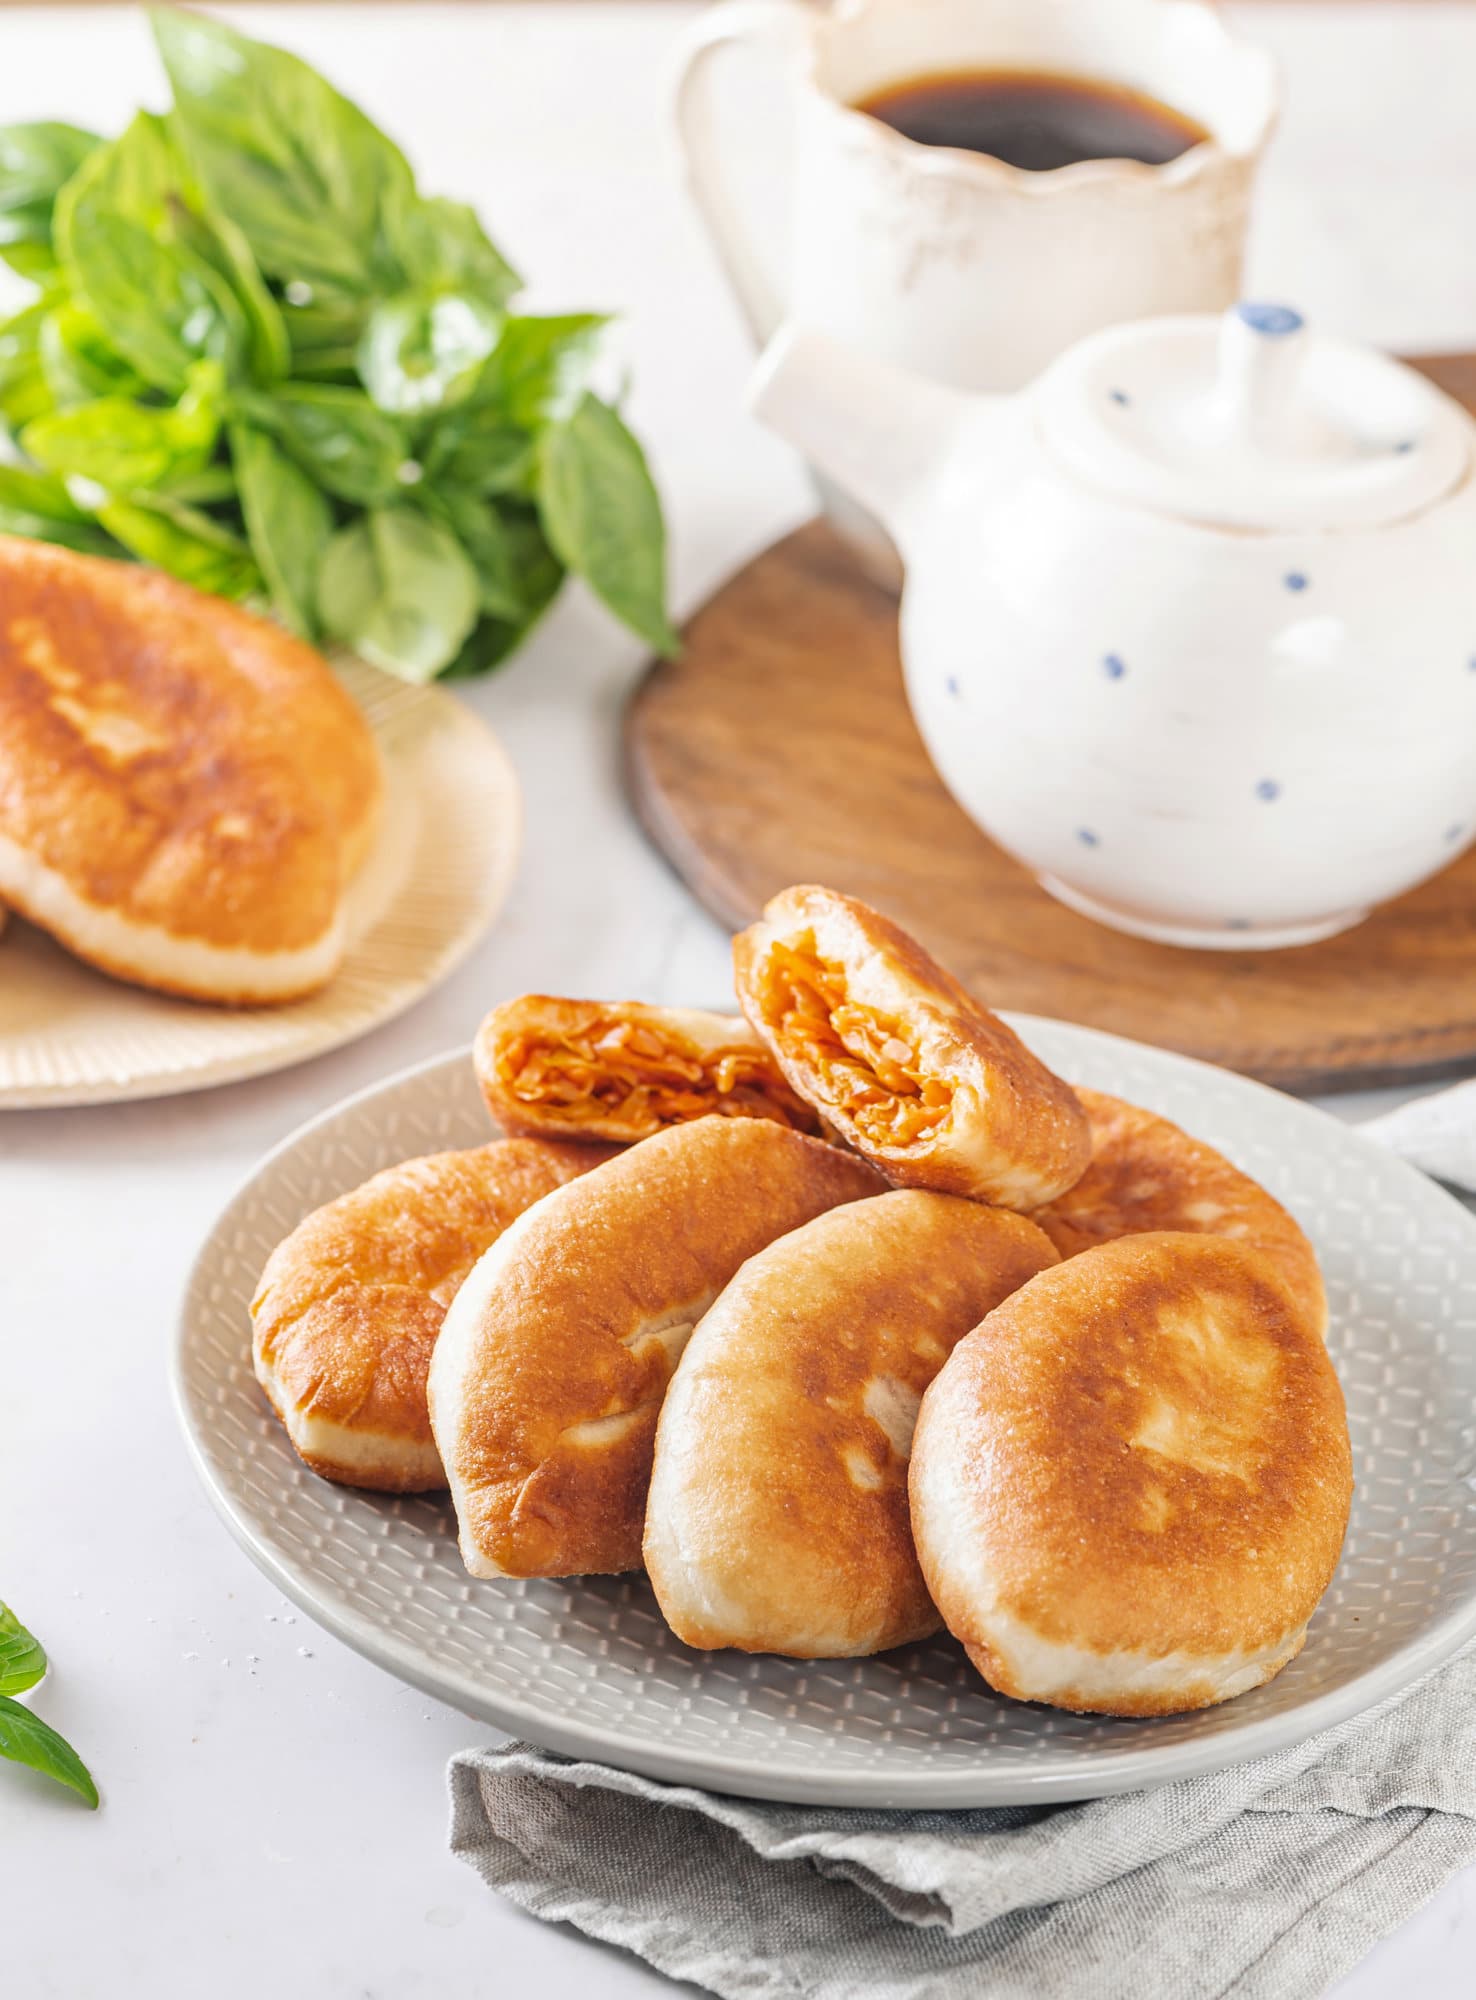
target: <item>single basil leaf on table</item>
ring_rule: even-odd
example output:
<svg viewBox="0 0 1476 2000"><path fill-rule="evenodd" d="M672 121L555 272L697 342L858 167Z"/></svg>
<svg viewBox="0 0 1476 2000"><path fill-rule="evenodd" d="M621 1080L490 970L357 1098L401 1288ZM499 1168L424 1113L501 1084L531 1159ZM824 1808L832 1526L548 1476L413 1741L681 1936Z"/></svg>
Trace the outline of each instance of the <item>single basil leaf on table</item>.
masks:
<svg viewBox="0 0 1476 2000"><path fill-rule="evenodd" d="M440 409L470 386L478 368L495 347L503 322L498 311L469 293L402 292L373 306L359 346L358 364L361 377L374 403L394 416L421 417Z"/></svg>
<svg viewBox="0 0 1476 2000"><path fill-rule="evenodd" d="M506 319L496 346L479 371L472 395L478 404L491 404L511 422L530 430L571 415L587 386L588 378L608 316L592 313L543 316L519 315Z"/></svg>
<svg viewBox="0 0 1476 2000"><path fill-rule="evenodd" d="M126 493L163 486L175 476L198 472L208 464L220 434L224 383L218 363L200 363L188 370L186 391L175 406L153 406L119 396L104 396L36 419L24 428L19 441L27 456L46 469L65 476L88 479L112 492Z"/></svg>
<svg viewBox="0 0 1476 2000"><path fill-rule="evenodd" d="M93 150L102 142L97 134L54 120L0 126L0 248L7 252L25 247L46 252L44 262L51 263L52 206L60 189Z"/></svg>
<svg viewBox="0 0 1476 2000"><path fill-rule="evenodd" d="M38 350L42 368L55 405L61 409L102 396L122 395L132 397L144 391L146 384L124 357L113 348L96 316L76 301L64 298L40 323Z"/></svg>
<svg viewBox="0 0 1476 2000"><path fill-rule="evenodd" d="M26 1629L8 1606L0 1604L0 1695L15 1695L36 1685L44 1676L47 1664L46 1655L39 1641Z"/></svg>
<svg viewBox="0 0 1476 2000"><path fill-rule="evenodd" d="M165 494L153 493L108 500L96 510L96 520L133 555L206 592L237 600L263 593L263 579L245 541L208 515Z"/></svg>
<svg viewBox="0 0 1476 2000"><path fill-rule="evenodd" d="M659 652L673 656L680 646L665 613L665 536L659 500L639 444L613 409L586 391L571 415L544 433L540 455L540 512L550 545L567 567L583 578L614 613Z"/></svg>
<svg viewBox="0 0 1476 2000"><path fill-rule="evenodd" d="M410 186L394 189L384 207L383 222L386 238L402 275L401 282L415 288L472 292L491 307L502 307L521 287L521 278L491 241L472 207L443 197L423 197Z"/></svg>
<svg viewBox="0 0 1476 2000"><path fill-rule="evenodd" d="M98 147L61 191L56 208L56 244L69 282L101 323L110 342L151 385L178 394L192 363L205 357L220 360L233 376L245 372L253 336L240 302L226 280L195 249L164 234L155 205L164 150L156 122L141 114L117 141Z"/></svg>
<svg viewBox="0 0 1476 2000"><path fill-rule="evenodd" d="M274 608L293 631L310 640L317 634L316 597L318 570L334 524L330 504L312 480L262 431L234 424L229 433L230 451L252 553L266 581Z"/></svg>
<svg viewBox="0 0 1476 2000"><path fill-rule="evenodd" d="M19 1703L7 1696L0 1695L0 1756L33 1769L56 1780L79 1794L89 1807L96 1807L100 1801L95 1784L82 1760L61 1735Z"/></svg>
<svg viewBox="0 0 1476 2000"><path fill-rule="evenodd" d="M455 657L478 617L478 586L474 565L446 526L407 506L373 510L341 530L329 541L319 575L318 614L324 629L370 662L409 681L429 682Z"/></svg>
<svg viewBox="0 0 1476 2000"><path fill-rule="evenodd" d="M397 421L377 408L362 390L326 384L286 384L269 395L244 394L237 398L237 408L256 428L270 432L297 463L325 490L356 505L388 505L400 496L403 468L411 458L408 434Z"/></svg>
<svg viewBox="0 0 1476 2000"><path fill-rule="evenodd" d="M369 118L303 61L199 14L158 10L149 14L154 37L174 94L175 113L188 155L211 201L238 223L260 268L271 278L368 292L404 282L381 220L387 205L413 192L413 175L403 155Z"/></svg>

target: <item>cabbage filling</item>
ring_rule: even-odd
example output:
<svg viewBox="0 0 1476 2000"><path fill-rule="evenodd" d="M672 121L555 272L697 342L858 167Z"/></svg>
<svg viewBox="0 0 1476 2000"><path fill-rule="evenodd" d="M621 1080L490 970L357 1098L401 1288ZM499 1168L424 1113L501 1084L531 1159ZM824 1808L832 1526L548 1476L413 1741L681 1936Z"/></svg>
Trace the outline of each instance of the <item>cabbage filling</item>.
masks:
<svg viewBox="0 0 1476 2000"><path fill-rule="evenodd" d="M612 1117L643 1134L710 1114L757 1117L813 1131L815 1118L774 1072L764 1052L750 1047L732 1047L701 1051L676 1046L648 1025L609 1018L593 1020L584 1031L515 1039L500 1057L504 1080L516 1099L573 1127Z"/></svg>
<svg viewBox="0 0 1476 2000"><path fill-rule="evenodd" d="M820 1079L828 1108L846 1119L863 1141L875 1147L899 1150L922 1146L949 1117L954 1087L945 1079L923 1074L915 1031L907 1023L849 1000L844 966L820 958L811 939L799 945L775 944L766 967L766 1016L777 1023L782 1048Z"/></svg>

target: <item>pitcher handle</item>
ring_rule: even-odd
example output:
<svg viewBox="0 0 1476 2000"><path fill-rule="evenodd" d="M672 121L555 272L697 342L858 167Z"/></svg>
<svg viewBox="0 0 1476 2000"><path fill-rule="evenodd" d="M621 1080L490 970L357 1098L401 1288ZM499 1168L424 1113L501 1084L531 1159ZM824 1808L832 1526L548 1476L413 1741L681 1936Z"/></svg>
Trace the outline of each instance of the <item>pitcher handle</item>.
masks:
<svg viewBox="0 0 1476 2000"><path fill-rule="evenodd" d="M775 58L800 51L809 43L815 24L815 11L798 0L727 0L703 16L686 39L675 94L675 115L690 190L752 335L762 345L786 315L786 300L777 258L765 255L744 205L734 196L728 174L719 160L711 124L703 117L704 85L713 57L740 44L755 46Z"/></svg>

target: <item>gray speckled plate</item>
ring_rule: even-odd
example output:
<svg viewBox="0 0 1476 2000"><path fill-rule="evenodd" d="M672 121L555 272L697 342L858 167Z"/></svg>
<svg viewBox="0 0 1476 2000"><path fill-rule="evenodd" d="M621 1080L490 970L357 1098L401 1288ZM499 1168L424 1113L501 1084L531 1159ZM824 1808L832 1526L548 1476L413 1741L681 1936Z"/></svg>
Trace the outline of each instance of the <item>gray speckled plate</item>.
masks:
<svg viewBox="0 0 1476 2000"><path fill-rule="evenodd" d="M191 1275L176 1358L177 1397L190 1447L211 1496L247 1552L313 1618L389 1671L489 1722L562 1752L727 1792L823 1804L948 1807L1086 1797L1183 1778L1278 1748L1355 1713L1438 1663L1476 1630L1476 1219L1428 1180L1322 1113L1223 1071L1082 1029L1027 1018L1016 1025L1061 1073L1159 1110L1223 1149L1288 1203L1312 1235L1324 1264L1332 1308L1332 1349L1347 1396L1358 1486L1344 1557L1301 1656L1267 1687L1205 1713L1146 1722L1082 1718L993 1697L946 1638L869 1660L809 1663L687 1651L665 1628L644 1577L475 1582L462 1571L445 1502L370 1496L324 1483L300 1466L260 1394L250 1369L248 1303L267 1252L307 1211L383 1167L413 1154L486 1140L488 1122L466 1057L437 1060L357 1097L293 1135L260 1166L220 1217Z"/></svg>

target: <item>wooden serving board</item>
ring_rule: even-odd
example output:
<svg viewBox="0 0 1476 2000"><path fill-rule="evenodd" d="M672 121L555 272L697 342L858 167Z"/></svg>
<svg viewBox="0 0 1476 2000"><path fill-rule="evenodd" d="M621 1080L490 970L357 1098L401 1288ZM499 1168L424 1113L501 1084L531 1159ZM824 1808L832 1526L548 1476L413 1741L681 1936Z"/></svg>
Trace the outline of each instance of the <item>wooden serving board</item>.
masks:
<svg viewBox="0 0 1476 2000"><path fill-rule="evenodd" d="M687 624L680 660L654 666L633 696L625 721L628 780L642 825L709 911L734 928L751 921L768 897L791 882L818 881L858 895L897 918L989 1004L1065 1018L1197 1056L1292 1089L1337 1088L1447 1074L1476 1060L1476 850L1347 934L1309 947L1266 953L1197 952L1160 946L1112 932L1065 909L981 833L943 790L904 702L893 599L867 579L831 528L817 520L778 542L732 578ZM1419 362L1444 388L1476 408L1476 354Z"/></svg>

